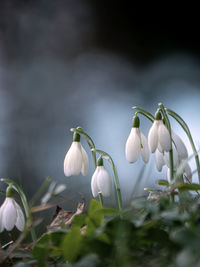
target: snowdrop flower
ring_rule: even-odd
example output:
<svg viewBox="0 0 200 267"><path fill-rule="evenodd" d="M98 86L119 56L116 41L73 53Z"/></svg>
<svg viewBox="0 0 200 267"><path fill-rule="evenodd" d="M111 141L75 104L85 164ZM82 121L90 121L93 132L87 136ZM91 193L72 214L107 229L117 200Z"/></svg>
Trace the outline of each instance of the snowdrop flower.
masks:
<svg viewBox="0 0 200 267"><path fill-rule="evenodd" d="M179 163L180 163L179 156L176 148L174 144L172 144L173 158L173 164L174 168L177 168ZM164 158L165 164L166 164L169 169L170 167L170 165L169 152L164 152Z"/></svg>
<svg viewBox="0 0 200 267"><path fill-rule="evenodd" d="M50 185L47 193L43 196L41 200L41 204L46 204L49 200L52 197L61 193L62 192L66 189L66 185L64 184L58 184L57 186L57 184L54 180Z"/></svg>
<svg viewBox="0 0 200 267"><path fill-rule="evenodd" d="M182 160L184 160L188 158L188 153L186 148L185 145L181 139L177 134L172 131L172 136L173 144L172 142L173 159L173 164L175 168L180 164ZM169 152L164 152L164 158L165 164L169 167L170 167L169 160Z"/></svg>
<svg viewBox="0 0 200 267"><path fill-rule="evenodd" d="M86 176L88 173L89 163L88 156L85 150L82 146L80 142L80 135L76 133L74 133L73 140L72 144L65 157L64 162L64 172L66 176L78 175L81 172L83 176Z"/></svg>
<svg viewBox="0 0 200 267"><path fill-rule="evenodd" d="M179 159L180 160L189 158L188 157L188 153L185 145L180 137L173 131L172 132L172 139L175 145L175 147L177 151Z"/></svg>
<svg viewBox="0 0 200 267"><path fill-rule="evenodd" d="M130 133L126 143L125 149L126 159L131 163L133 163L137 161L139 154L141 151L141 155L144 162L147 163L149 159L149 152L148 143L146 138L140 130L139 127L139 122L140 124L139 118L136 114L133 119L133 126Z"/></svg>
<svg viewBox="0 0 200 267"><path fill-rule="evenodd" d="M166 164L165 161L164 157L164 153L162 153L157 149L156 148L155 157L157 170L160 172L162 171L162 167Z"/></svg>
<svg viewBox="0 0 200 267"><path fill-rule="evenodd" d="M171 147L171 141L169 132L167 128L164 124L162 120L162 117L160 111L157 111L155 117L155 119L151 128L150 129L148 136L148 142L150 150L153 154L155 152L157 148L161 153L165 151L169 151Z"/></svg>
<svg viewBox="0 0 200 267"><path fill-rule="evenodd" d="M103 164L103 159L100 157L97 162L97 166L95 171L92 177L91 184L91 188L93 196L94 197L95 197L100 193L105 197L110 196L111 192L112 183L108 173L104 167Z"/></svg>
<svg viewBox="0 0 200 267"><path fill-rule="evenodd" d="M11 185L7 188L6 193L6 198L0 209L0 232L4 232L3 231L5 228L7 231L11 231L15 225L19 231L23 231L24 230L25 222L24 215L21 209L21 208L14 199L13 196L13 189Z"/></svg>

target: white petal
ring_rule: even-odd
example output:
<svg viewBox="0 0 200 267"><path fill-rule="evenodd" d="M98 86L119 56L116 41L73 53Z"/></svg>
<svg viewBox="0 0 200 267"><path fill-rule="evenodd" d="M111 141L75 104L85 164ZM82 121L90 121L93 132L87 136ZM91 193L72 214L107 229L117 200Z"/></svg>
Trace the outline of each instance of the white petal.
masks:
<svg viewBox="0 0 200 267"><path fill-rule="evenodd" d="M46 204L52 196L51 193L47 192L42 198L41 200L41 204Z"/></svg>
<svg viewBox="0 0 200 267"><path fill-rule="evenodd" d="M176 169L179 163L178 154L176 149L174 145L175 144L172 144L173 154L173 164L175 169ZM164 152L164 159L165 163L169 169L170 166L169 157L169 152Z"/></svg>
<svg viewBox="0 0 200 267"><path fill-rule="evenodd" d="M159 125L158 132L158 140L160 141L158 141L163 150L168 152L170 150L171 146L171 141L169 132L167 128L162 121L161 121Z"/></svg>
<svg viewBox="0 0 200 267"><path fill-rule="evenodd" d="M140 130L141 142L142 144L141 153L143 161L146 163L149 161L149 149L147 139Z"/></svg>
<svg viewBox="0 0 200 267"><path fill-rule="evenodd" d="M15 224L17 228L19 231L23 231L24 230L25 222L24 214L23 213L20 206L19 207L18 203L15 202L16 209L17 213L17 217L16 224Z"/></svg>
<svg viewBox="0 0 200 267"><path fill-rule="evenodd" d="M172 131L172 138L175 144L180 160L185 159L188 157L188 153L185 145L180 137Z"/></svg>
<svg viewBox="0 0 200 267"><path fill-rule="evenodd" d="M153 123L153 124L149 131L148 138L148 142L149 148L152 153L154 153L158 145L158 129L160 121L159 120L155 120Z"/></svg>
<svg viewBox="0 0 200 267"><path fill-rule="evenodd" d="M88 156L85 150L82 146L81 144L82 158L82 165L81 172L83 176L86 176L88 173L89 165L89 161Z"/></svg>
<svg viewBox="0 0 200 267"><path fill-rule="evenodd" d="M48 192L51 193L53 192L56 186L56 182L54 181L52 181L48 189Z"/></svg>
<svg viewBox="0 0 200 267"><path fill-rule="evenodd" d="M157 149L158 149L160 153L164 153L164 150L158 141L158 145Z"/></svg>
<svg viewBox="0 0 200 267"><path fill-rule="evenodd" d="M4 228L2 220L2 208L0 208L0 232L3 232Z"/></svg>
<svg viewBox="0 0 200 267"><path fill-rule="evenodd" d="M17 213L14 202L14 199L7 197L7 201L6 205L5 205L3 210L2 217L3 224L6 230L9 231L13 229L15 225L17 218Z"/></svg>
<svg viewBox="0 0 200 267"><path fill-rule="evenodd" d="M81 146L80 142L72 142L72 144L65 157L64 164L64 172L66 176L77 175L81 172L82 164L82 155Z"/></svg>
<svg viewBox="0 0 200 267"><path fill-rule="evenodd" d="M188 163L186 163L184 167L184 174L186 177L186 182L192 182L192 172L190 167Z"/></svg>
<svg viewBox="0 0 200 267"><path fill-rule="evenodd" d="M91 182L91 188L93 196L94 197L96 197L97 196L99 191L97 183L97 176L99 172L99 167L98 165L92 177Z"/></svg>
<svg viewBox="0 0 200 267"><path fill-rule="evenodd" d="M165 164L164 157L163 153L159 153L161 152L157 149L155 154L156 166L158 171L161 172L162 170L162 168Z"/></svg>
<svg viewBox="0 0 200 267"><path fill-rule="evenodd" d="M65 184L61 184L57 185L53 193L55 194L59 194L64 191L67 187Z"/></svg>
<svg viewBox="0 0 200 267"><path fill-rule="evenodd" d="M137 161L139 154L139 153L141 149L141 145L139 133L138 128L132 128L126 143L125 149L126 159L131 163L133 163Z"/></svg>
<svg viewBox="0 0 200 267"><path fill-rule="evenodd" d="M111 189L112 185L110 177L108 173L104 167L105 166L99 166L100 170L99 171L96 180L97 178L97 184L100 191L98 192L101 192L104 197L110 196L111 192Z"/></svg>
<svg viewBox="0 0 200 267"><path fill-rule="evenodd" d="M4 229L5 228L3 222L3 214L4 206L5 208L7 201L8 203L8 199L6 198L3 203L0 209L0 231L1 233Z"/></svg>

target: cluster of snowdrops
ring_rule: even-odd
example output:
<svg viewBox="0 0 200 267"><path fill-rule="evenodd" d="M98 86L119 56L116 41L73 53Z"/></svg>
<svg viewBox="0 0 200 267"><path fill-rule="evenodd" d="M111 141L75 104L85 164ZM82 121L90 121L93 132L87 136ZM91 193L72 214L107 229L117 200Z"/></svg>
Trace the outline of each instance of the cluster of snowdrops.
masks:
<svg viewBox="0 0 200 267"><path fill-rule="evenodd" d="M167 167L167 178L169 185L172 185L177 179L183 183L192 183L192 172L188 162L188 153L183 141L171 128L169 119L169 115L173 117L182 127L189 139L193 150L196 162L198 175L200 178L199 169L199 158L189 128L182 118L178 114L171 110L166 108L161 103L154 116L150 113L143 109L138 107L134 107L136 112L133 118L132 127L125 146L125 151L126 159L131 163L136 162L140 154L146 164L149 160L150 153L155 153L157 171L161 171L165 164ZM107 197L111 194L112 184L108 171L104 168L103 159L107 160L111 164L119 209L122 209L122 201L120 187L114 162L109 154L101 150L96 148L92 139L81 127L70 129L74 132L72 144L67 153L64 160L64 172L66 176L71 176L81 174L85 176L88 174L89 162L87 153L80 142L80 136L85 137L87 141L92 153L95 170L91 180L91 189L94 198L98 196L102 206L103 204L103 197ZM6 192L6 197L0 209L0 233L4 230L11 231L16 226L18 230L23 231L27 219L30 219L30 211L28 207L28 202L24 193L16 183L11 180L5 179L0 179L8 184ZM148 138L142 133L139 127L140 123L139 115L145 116L151 123L151 127L148 134ZM25 213L26 219L21 208L14 198L14 191L18 192L21 198ZM97 154L101 155L97 160Z"/></svg>

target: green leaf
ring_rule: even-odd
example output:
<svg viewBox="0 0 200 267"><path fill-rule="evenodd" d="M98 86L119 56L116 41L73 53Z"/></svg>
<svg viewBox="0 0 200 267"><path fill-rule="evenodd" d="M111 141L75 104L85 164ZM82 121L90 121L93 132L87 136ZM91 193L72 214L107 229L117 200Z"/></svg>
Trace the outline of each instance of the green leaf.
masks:
<svg viewBox="0 0 200 267"><path fill-rule="evenodd" d="M33 249L33 252L32 250L33 255L38 262L38 266L41 267L45 266L45 263L47 258L49 254L50 247L49 240L50 242L50 238L48 234L45 234L36 244Z"/></svg>
<svg viewBox="0 0 200 267"><path fill-rule="evenodd" d="M189 190L196 191L200 190L200 184L196 184L192 183L193 184L178 184L177 187L178 189L185 190Z"/></svg>
<svg viewBox="0 0 200 267"><path fill-rule="evenodd" d="M157 184L160 185L165 186L169 186L169 182L167 180L161 179L157 181Z"/></svg>
<svg viewBox="0 0 200 267"><path fill-rule="evenodd" d="M116 209L112 208L107 208L106 207L96 210L96 212L95 213L99 215L105 216L109 215L118 214L118 211Z"/></svg>
<svg viewBox="0 0 200 267"><path fill-rule="evenodd" d="M64 258L70 262L74 262L76 259L79 253L82 246L82 238L81 234L80 229L79 227L73 227L71 231L68 233L66 235L63 241L62 245L62 249Z"/></svg>
<svg viewBox="0 0 200 267"><path fill-rule="evenodd" d="M95 199L92 199L90 202L90 204L88 212L89 217L98 225L100 225L102 218L103 217L102 214L98 214L97 211L101 209L101 206L100 202Z"/></svg>
<svg viewBox="0 0 200 267"><path fill-rule="evenodd" d="M86 219L87 216L84 214L79 214L81 215L76 215L73 219L72 223L72 227L77 226L77 227L81 227L84 226Z"/></svg>

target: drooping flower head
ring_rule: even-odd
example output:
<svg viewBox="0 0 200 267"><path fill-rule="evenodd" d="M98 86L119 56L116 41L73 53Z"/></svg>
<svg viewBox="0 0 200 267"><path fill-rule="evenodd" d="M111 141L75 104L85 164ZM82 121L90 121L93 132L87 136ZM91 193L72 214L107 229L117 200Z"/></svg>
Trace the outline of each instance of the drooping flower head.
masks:
<svg viewBox="0 0 200 267"><path fill-rule="evenodd" d="M103 165L103 161L102 157L100 157L97 162L97 166L95 171L92 177L91 184L91 188L93 196L94 197L95 197L100 193L105 197L106 197L110 196L111 192L112 185L110 177L107 171Z"/></svg>
<svg viewBox="0 0 200 267"><path fill-rule="evenodd" d="M88 156L85 150L81 144L80 141L80 136L78 133L74 133L73 137L73 141L71 146L66 155L64 161L64 172L66 176L70 176L77 175L81 172L83 176L86 176L88 173L89 163Z"/></svg>
<svg viewBox="0 0 200 267"><path fill-rule="evenodd" d="M136 114L133 118L133 125L130 133L126 143L125 149L126 159L131 163L132 163L136 162L139 156L139 155L141 151L141 155L144 162L147 163L149 159L149 150L147 140L146 138L140 130L139 128L140 122L139 118Z"/></svg>
<svg viewBox="0 0 200 267"><path fill-rule="evenodd" d="M14 192L11 184L7 187L6 194L6 198L0 209L0 232L2 232L5 228L7 231L11 231L15 225L19 231L23 231L24 230L25 222L24 215L22 211L20 206L18 204L13 198Z"/></svg>
<svg viewBox="0 0 200 267"><path fill-rule="evenodd" d="M171 140L169 132L167 128L163 122L162 117L162 116L159 110L158 110L155 115L155 119L152 126L149 131L148 138L148 142L150 150L153 154L157 148L161 153L165 151L169 151L171 148Z"/></svg>

